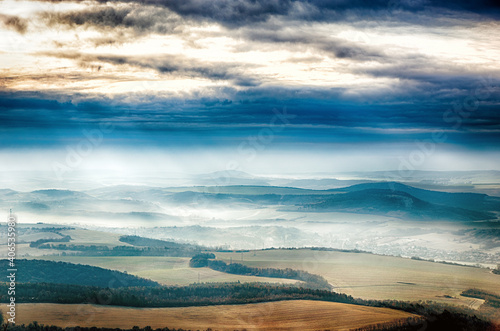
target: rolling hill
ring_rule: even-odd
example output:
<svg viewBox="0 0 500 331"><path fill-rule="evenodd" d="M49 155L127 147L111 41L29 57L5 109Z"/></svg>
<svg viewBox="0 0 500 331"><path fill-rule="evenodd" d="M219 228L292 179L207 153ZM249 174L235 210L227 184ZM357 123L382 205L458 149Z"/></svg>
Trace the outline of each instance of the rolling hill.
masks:
<svg viewBox="0 0 500 331"><path fill-rule="evenodd" d="M405 219L422 220L445 220L470 221L492 219L496 218L493 213L482 211L465 209L444 204L437 204L422 200L408 193L401 191L395 191L388 189L365 189L336 195L329 196L325 201L304 206L306 210L327 211L335 211L359 213L391 216Z"/></svg>
<svg viewBox="0 0 500 331"><path fill-rule="evenodd" d="M395 182L375 182L358 184L346 187L327 190L315 190L287 187L245 185L225 186L167 187L167 188L140 186L117 186L81 192L62 190L45 190L29 192L20 192L5 190L0 190L0 207L13 207L19 211L29 211L44 214L54 213L68 215L79 215L89 218L116 219L135 219L152 222L173 221L180 220L177 216L167 214L170 208L239 207L249 209L271 206L284 211L331 212L342 212L388 216L414 220L441 220L464 221L493 220L500 209L500 198L476 193L451 193L421 189Z"/></svg>
<svg viewBox="0 0 500 331"><path fill-rule="evenodd" d="M491 197L485 194L473 193L452 193L428 190L417 188L396 182L380 182L376 183L369 183L359 184L340 189L329 190L335 192L355 192L374 189L387 190L402 192L409 194L421 200L430 202L434 204L476 210L489 211L500 210L500 198L495 197Z"/></svg>

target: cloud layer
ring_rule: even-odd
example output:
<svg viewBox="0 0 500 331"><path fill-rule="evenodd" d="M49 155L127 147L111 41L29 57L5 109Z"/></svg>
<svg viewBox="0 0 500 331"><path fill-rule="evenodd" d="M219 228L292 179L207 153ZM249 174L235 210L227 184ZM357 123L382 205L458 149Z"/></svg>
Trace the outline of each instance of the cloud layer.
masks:
<svg viewBox="0 0 500 331"><path fill-rule="evenodd" d="M265 0L162 1L158 0L74 1L0 1L0 34L5 44L0 55L0 134L4 147L62 145L81 136L81 130L96 128L103 122L115 128L109 141L117 145L138 144L161 145L169 142L220 146L233 144L266 130L279 112L291 114L285 130L272 131L276 146L348 144L363 146L374 144L405 144L432 138L433 131L446 134L446 143L462 148L496 150L500 136L500 65L499 6L496 1L423 1Z"/></svg>

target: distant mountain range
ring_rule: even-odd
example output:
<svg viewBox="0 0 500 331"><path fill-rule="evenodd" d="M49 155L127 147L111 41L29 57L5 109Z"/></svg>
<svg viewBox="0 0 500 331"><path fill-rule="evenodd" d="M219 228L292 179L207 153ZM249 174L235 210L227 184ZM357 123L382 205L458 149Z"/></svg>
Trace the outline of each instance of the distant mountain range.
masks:
<svg viewBox="0 0 500 331"><path fill-rule="evenodd" d="M395 182L378 182L380 183L361 184L348 187L341 189L336 189L331 191L344 192L353 192L376 189L381 190L386 190L403 192L422 200L430 202L434 204L476 210L499 210L499 203L500 199L495 197L490 197L486 194L470 193L451 193L436 191L421 189Z"/></svg>
<svg viewBox="0 0 500 331"><path fill-rule="evenodd" d="M262 186L212 186L180 187L114 186L82 192L52 189L23 192L6 189L0 190L0 205L4 208L14 208L18 211L27 211L39 213L54 213L82 215L109 218L140 219L146 221L150 220L175 219L175 216L168 215L164 206L183 206L187 208L203 204L216 208L220 206L227 208L234 206L249 208L260 208L264 206L275 206L281 210L311 212L343 212L379 215L415 220L437 220L472 221L496 219L500 209L500 198L476 193L451 193L421 189L396 182L373 182L353 185L347 187L325 190L314 190L290 187Z"/></svg>
<svg viewBox="0 0 500 331"><path fill-rule="evenodd" d="M478 204L473 210L462 208L456 206L462 198L460 194L450 197L449 193L429 194L432 199L424 200L418 198L404 191L387 189L368 188L364 189L355 190L345 193L333 195L324 201L304 206L306 209L320 211L337 211L391 216L404 219L423 220L445 220L472 221L494 219L496 218L495 214L485 209L488 204ZM474 197L474 200L480 200L482 197ZM440 199L440 194L445 198Z"/></svg>

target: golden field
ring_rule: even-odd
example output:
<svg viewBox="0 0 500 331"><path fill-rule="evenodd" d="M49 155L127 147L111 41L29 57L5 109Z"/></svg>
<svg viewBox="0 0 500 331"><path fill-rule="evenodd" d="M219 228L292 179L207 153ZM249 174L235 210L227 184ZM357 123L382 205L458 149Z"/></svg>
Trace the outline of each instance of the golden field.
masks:
<svg viewBox="0 0 500 331"><path fill-rule="evenodd" d="M233 330L237 329L256 330L316 330L320 329L339 330L346 330L379 323L385 323L418 316L396 310L327 302L298 300L239 305L171 308L130 308L107 306L55 304L17 304L17 324L26 324L36 320L40 324L64 327L78 326L85 327L133 328L133 326L159 328L163 327L202 330L209 328L216 330ZM0 308L5 312L5 305Z"/></svg>

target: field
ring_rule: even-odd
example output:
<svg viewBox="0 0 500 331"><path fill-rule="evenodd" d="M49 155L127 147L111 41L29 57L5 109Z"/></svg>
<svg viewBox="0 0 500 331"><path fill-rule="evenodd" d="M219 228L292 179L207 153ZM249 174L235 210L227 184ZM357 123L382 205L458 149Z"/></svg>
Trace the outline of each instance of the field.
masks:
<svg viewBox="0 0 500 331"><path fill-rule="evenodd" d="M378 323L384 323L415 316L411 314L391 309L360 306L336 303L300 300L302 301L292 301L239 305L200 307L168 308L129 308L102 306L84 305L36 304L17 304L17 324L27 323L34 321L46 325L55 325L63 327L78 326L91 326L115 328L129 328L133 326L158 328L167 327L171 328L200 329L232 330L236 329L259 330L316 330L320 329L339 330L346 330ZM4 304L1 308L5 313L6 308Z"/></svg>
<svg viewBox="0 0 500 331"><path fill-rule="evenodd" d="M390 299L410 301L425 300L430 300L452 304L466 305L476 309L482 302L478 300L459 296L462 291L471 288L481 289L500 295L500 275L493 274L490 270L407 259L395 257L383 256L369 254L306 250L269 250L267 251L253 251L245 253L216 253L218 258L229 261L231 257L234 261L255 267L287 268L300 269L323 276L334 286L335 290L358 298L383 300Z"/></svg>
<svg viewBox="0 0 500 331"><path fill-rule="evenodd" d="M122 257L96 257L74 256L45 256L36 258L54 261L60 261L90 265L110 269L117 270L145 278L151 279L165 285L188 285L199 281L204 282L252 282L291 283L296 283L295 280L237 275L233 275L205 268L189 268L189 258L173 257L126 256Z"/></svg>
<svg viewBox="0 0 500 331"><path fill-rule="evenodd" d="M128 244L123 242L119 241L120 236L121 235L107 232L103 232L92 230L80 229L78 228L73 230L64 230L59 232L63 235L68 235L72 237L71 243L81 245L104 245L112 247L115 246L129 246Z"/></svg>
<svg viewBox="0 0 500 331"><path fill-rule="evenodd" d="M227 262L231 261L257 267L284 268L300 269L323 276L334 286L336 291L360 298L381 300L390 299L409 301L430 300L455 305L464 305L476 309L482 304L482 300L459 296L461 292L472 287L500 294L500 275L496 275L487 269L451 265L386 256L358 253L350 253L325 251L304 250L279 250L253 251L242 253L216 253L217 257ZM252 282L256 281L269 282L295 283L291 280L226 274L206 268L189 268L189 258L165 257L104 257L46 256L42 259L85 264L123 271L169 285L186 285L197 282L222 282L229 281Z"/></svg>

